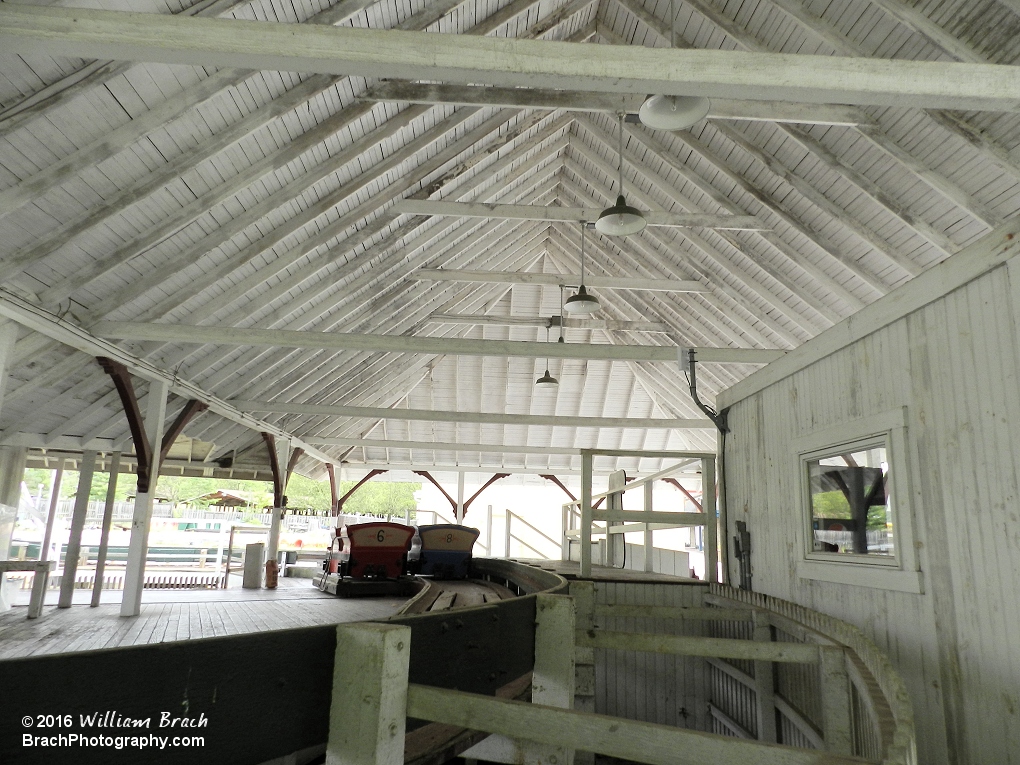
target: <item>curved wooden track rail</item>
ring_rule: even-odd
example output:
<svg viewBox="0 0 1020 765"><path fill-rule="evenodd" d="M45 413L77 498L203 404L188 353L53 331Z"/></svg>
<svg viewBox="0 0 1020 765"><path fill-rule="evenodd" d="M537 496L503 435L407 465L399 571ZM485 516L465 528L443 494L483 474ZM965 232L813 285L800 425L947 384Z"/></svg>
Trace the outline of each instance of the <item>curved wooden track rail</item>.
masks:
<svg viewBox="0 0 1020 765"><path fill-rule="evenodd" d="M5 690L0 696L0 762L53 763L55 754L73 751L23 747L22 734L161 735L184 732L205 735L203 749L147 749L143 752L105 748L73 748L75 763L147 762L156 763L226 762L253 765L324 744L327 739L336 646L336 625L323 626L0 661ZM459 609L393 617L386 621L408 626L412 631L409 678L413 683L489 695L516 695L514 683L530 673L534 664L536 594L566 592L567 582L558 575L507 561L475 560L474 575L515 591L520 597ZM79 716L108 711L135 718L152 717L153 729L89 729L78 726ZM204 714L208 726L186 731L155 728L163 712L196 718ZM21 727L23 716L72 715L72 728L39 730Z"/></svg>

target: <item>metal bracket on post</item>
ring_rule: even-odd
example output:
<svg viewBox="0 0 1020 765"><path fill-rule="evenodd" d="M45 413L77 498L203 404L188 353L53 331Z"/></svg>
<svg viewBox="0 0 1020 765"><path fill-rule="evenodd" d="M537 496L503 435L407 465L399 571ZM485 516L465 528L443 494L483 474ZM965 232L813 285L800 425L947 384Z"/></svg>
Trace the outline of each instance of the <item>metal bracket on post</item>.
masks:
<svg viewBox="0 0 1020 765"><path fill-rule="evenodd" d="M372 623L338 625L326 759L326 765L390 765L403 762L411 630L407 626Z"/></svg>

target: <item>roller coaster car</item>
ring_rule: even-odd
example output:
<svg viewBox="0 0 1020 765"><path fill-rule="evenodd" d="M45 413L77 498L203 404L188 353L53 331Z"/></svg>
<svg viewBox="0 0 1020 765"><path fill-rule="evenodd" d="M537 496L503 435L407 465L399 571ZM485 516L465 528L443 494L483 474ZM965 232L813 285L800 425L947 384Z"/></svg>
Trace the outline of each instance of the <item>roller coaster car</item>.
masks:
<svg viewBox="0 0 1020 765"><path fill-rule="evenodd" d="M340 544L340 553L331 551L323 565L323 572L314 582L321 590L344 597L381 596L401 596L415 594L417 587L414 580L404 576L408 566L408 555L415 532L413 527L387 522L372 522L346 525L337 530L334 541Z"/></svg>
<svg viewBox="0 0 1020 765"><path fill-rule="evenodd" d="M407 568L407 558L414 532L413 527L395 523L373 522L343 526L341 530L342 549L339 557L338 572L342 576L358 579L396 579L404 575Z"/></svg>
<svg viewBox="0 0 1020 765"><path fill-rule="evenodd" d="M459 525L442 524L438 525L423 525L418 528L421 544L420 556L414 567L417 573L431 576L437 579L463 579L468 577L471 561L473 547L479 535L479 530Z"/></svg>

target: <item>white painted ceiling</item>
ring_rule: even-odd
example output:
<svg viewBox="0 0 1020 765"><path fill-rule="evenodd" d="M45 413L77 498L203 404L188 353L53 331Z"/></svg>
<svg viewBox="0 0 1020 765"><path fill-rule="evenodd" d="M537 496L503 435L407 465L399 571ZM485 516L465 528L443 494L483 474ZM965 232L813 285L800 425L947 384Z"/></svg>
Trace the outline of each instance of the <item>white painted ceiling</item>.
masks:
<svg viewBox="0 0 1020 765"><path fill-rule="evenodd" d="M603 208L617 196L617 117L611 113L417 104L372 100L380 81L274 71L248 72L148 63L111 63L0 52L0 276L2 289L86 330L103 320L182 324L179 343L121 342L123 349L221 399L505 413L609 417L700 417L674 364L566 360L549 363L561 384L553 394L533 387L545 360L188 344L186 325L538 341L557 338L542 327L452 324L429 319L435 313L547 318L559 314L558 287L420 281L409 278L419 268L577 273L579 236L577 224L401 214L392 208L402 198ZM568 328L567 343L682 345L790 350L977 239L1020 210L1020 120L1016 112L955 112L886 107L798 107L803 123L709 117L688 131L665 133L628 122L625 128L625 191L631 204L647 210L755 216L767 231L655 228L624 238L589 237L590 272L598 275L701 281L704 294L604 289L599 319L662 321L670 333ZM681 47L881 58L1014 64L1020 56L1020 4L1013 0L675 0ZM258 412L258 416L347 465L490 468L566 474L579 468L579 458L541 448L714 449L713 431L453 423ZM648 0L435 1L205 0L192 11L271 23L317 23L585 42L597 58L601 45L668 46L669 2ZM26 328L17 342L0 419L0 442L49 449L131 449L127 425L110 380L88 356ZM190 438L216 445L190 454L258 463L264 448L258 431L207 412L185 429ZM755 370L754 364L699 364L700 389L706 399ZM106 0L87 7L166 14L186 12L188 2ZM453 451L452 443L523 447L530 453ZM658 462L612 459L599 466L651 470ZM368 438L405 445L339 446L329 440ZM321 462L305 456L298 470L321 477ZM438 442L438 448L407 448L406 442ZM175 396L168 417L184 405Z"/></svg>

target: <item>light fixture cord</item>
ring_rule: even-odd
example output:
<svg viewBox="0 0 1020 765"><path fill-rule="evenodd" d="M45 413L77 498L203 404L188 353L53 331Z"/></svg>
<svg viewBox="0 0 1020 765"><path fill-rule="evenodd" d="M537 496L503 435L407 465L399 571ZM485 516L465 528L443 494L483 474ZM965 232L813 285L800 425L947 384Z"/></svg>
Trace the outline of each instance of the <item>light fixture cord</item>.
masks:
<svg viewBox="0 0 1020 765"><path fill-rule="evenodd" d="M564 286L560 284L560 301L559 334L559 342L564 342L564 326L565 320L564 297ZM581 225L585 225L583 221Z"/></svg>
<svg viewBox="0 0 1020 765"><path fill-rule="evenodd" d="M580 288L583 289L585 285L584 283L585 271L585 237L586 221L581 221L581 238L580 261Z"/></svg>
<svg viewBox="0 0 1020 765"><path fill-rule="evenodd" d="M674 4L676 0L670 0L670 8L671 28L670 45L671 49L676 48L676 16Z"/></svg>
<svg viewBox="0 0 1020 765"><path fill-rule="evenodd" d="M620 196L623 196L623 164L624 160L623 155L623 142L624 114L621 110L618 116L619 116L619 192Z"/></svg>

